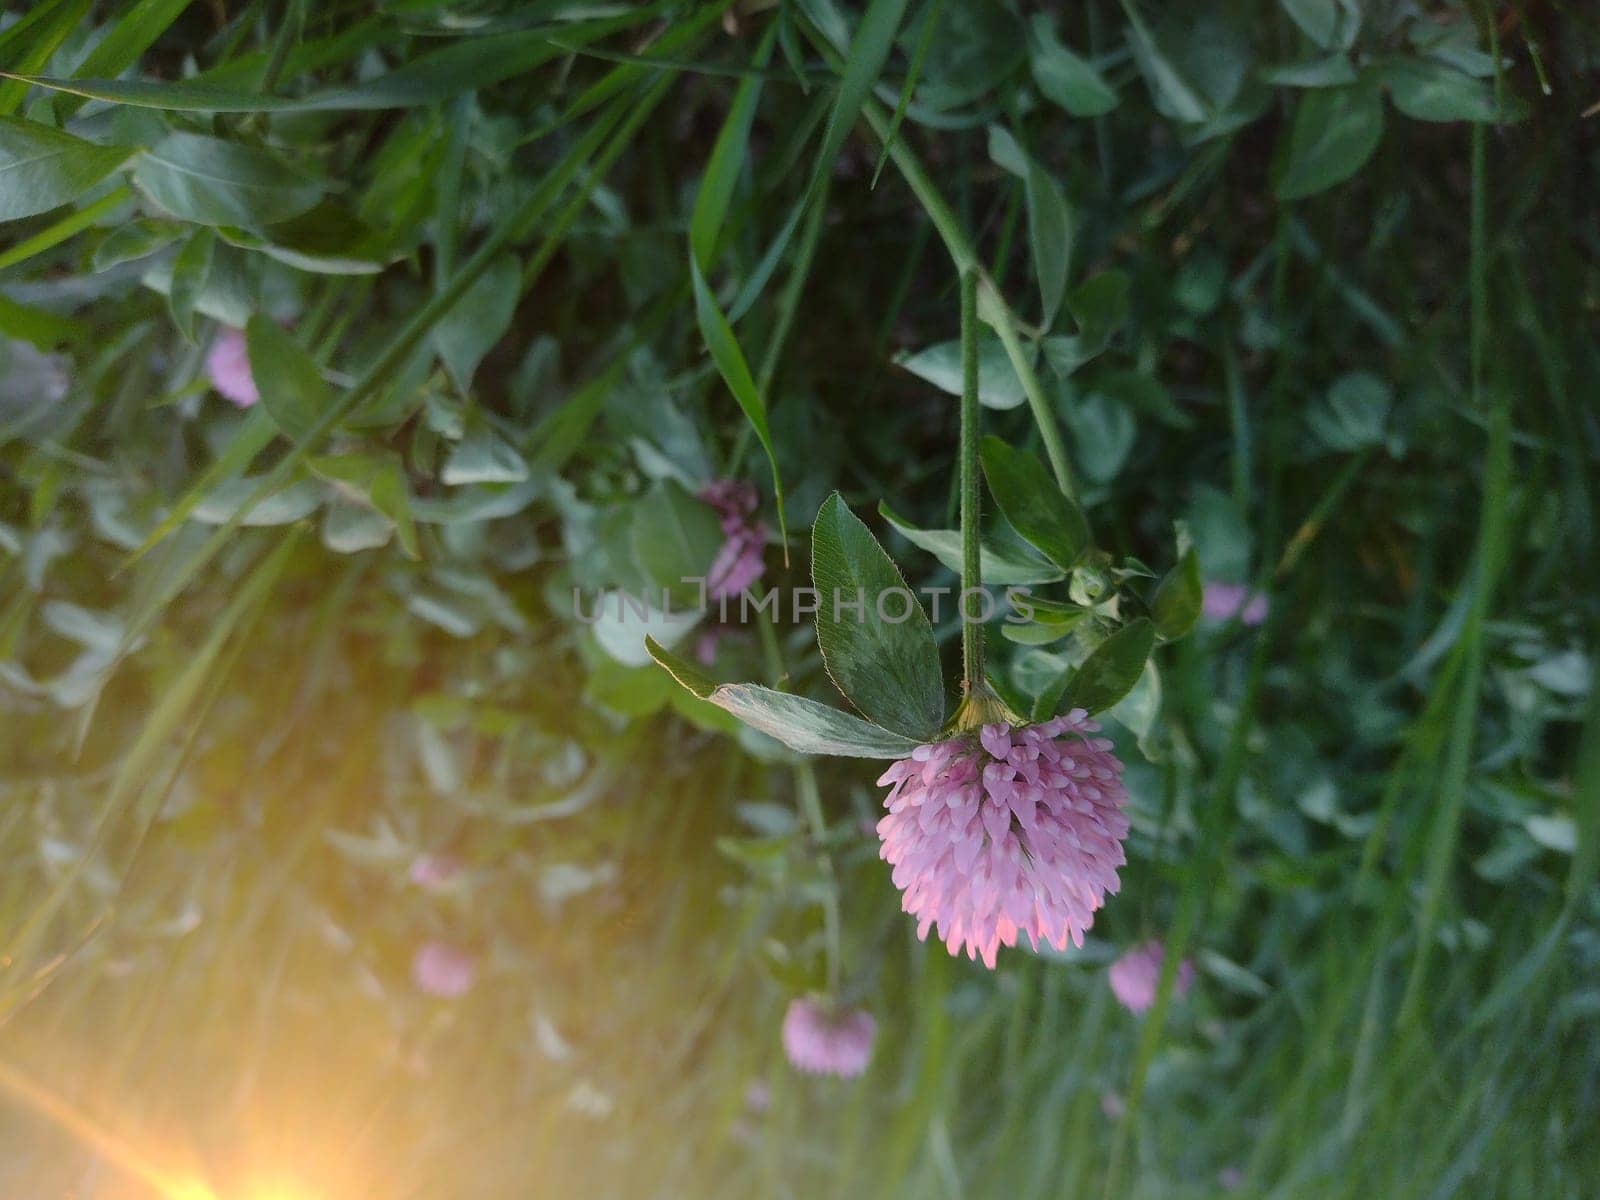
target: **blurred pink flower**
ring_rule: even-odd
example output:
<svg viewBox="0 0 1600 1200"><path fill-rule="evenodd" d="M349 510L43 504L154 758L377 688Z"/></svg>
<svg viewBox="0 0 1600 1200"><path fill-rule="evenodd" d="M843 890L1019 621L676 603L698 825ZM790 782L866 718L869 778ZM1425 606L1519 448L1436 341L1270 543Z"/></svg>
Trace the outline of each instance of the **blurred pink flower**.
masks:
<svg viewBox="0 0 1600 1200"><path fill-rule="evenodd" d="M476 961L470 953L455 944L439 941L429 941L420 946L413 957L412 968L413 979L419 989L431 995L448 998L458 997L466 993L474 984L476 973Z"/></svg>
<svg viewBox="0 0 1600 1200"><path fill-rule="evenodd" d="M217 334L206 357L206 369L211 382L216 391L240 408L249 408L259 401L259 393L250 367L244 333L237 328L225 327Z"/></svg>
<svg viewBox="0 0 1600 1200"><path fill-rule="evenodd" d="M1208 618L1220 621L1230 620L1236 617L1244 624L1250 626L1260 625L1265 619L1268 611L1268 601L1264 594L1251 591L1246 585L1216 581L1206 581L1202 590L1202 612Z"/></svg>
<svg viewBox="0 0 1600 1200"><path fill-rule="evenodd" d="M1230 1165L1222 1168L1218 1173L1218 1182L1220 1186L1229 1191L1237 1191L1244 1183L1244 1173L1238 1166Z"/></svg>
<svg viewBox="0 0 1600 1200"><path fill-rule="evenodd" d="M796 1068L809 1073L849 1077L861 1075L870 1060L876 1027L875 1019L863 1010L836 1007L824 999L804 997L791 1001L782 1023L782 1041L787 1057Z"/></svg>
<svg viewBox="0 0 1600 1200"><path fill-rule="evenodd" d="M409 867L408 876L411 883L426 890L435 891L447 887L461 872L461 863L448 854L423 853L417 856Z"/></svg>
<svg viewBox="0 0 1600 1200"><path fill-rule="evenodd" d="M919 917L919 939L935 926L952 955L961 946L992 969L999 945L1014 946L1020 932L1036 950L1041 941L1064 950L1069 939L1079 946L1107 892L1115 894L1129 822L1121 809L1128 795L1121 781L1122 767L1107 739L1091 737L1101 729L1081 708L1043 723L1013 728L1003 723L984 725L979 733L923 746L890 767L877 782L892 785L885 802L889 814L879 821L880 855L893 866L893 882L903 891L902 910Z"/></svg>
<svg viewBox="0 0 1600 1200"><path fill-rule="evenodd" d="M754 1114L763 1114L770 1110L772 1100L770 1088L764 1080L756 1079L749 1082L745 1094L745 1106L748 1111Z"/></svg>
<svg viewBox="0 0 1600 1200"><path fill-rule="evenodd" d="M1113 963L1109 971L1109 982L1116 999L1132 1012L1140 1013L1149 1008L1154 1001L1164 958L1164 948L1158 940L1152 940L1126 952ZM1186 959L1179 963L1174 985L1174 994L1181 996L1187 992L1193 977L1193 965Z"/></svg>
<svg viewBox="0 0 1600 1200"><path fill-rule="evenodd" d="M721 638L721 633L717 628L711 628L700 633L695 642L694 654L697 661L709 667L714 664Z"/></svg>
<svg viewBox="0 0 1600 1200"><path fill-rule="evenodd" d="M765 524L751 519L759 501L754 486L735 480L717 480L704 485L697 495L717 511L725 540L707 571L707 591L710 598L716 600L739 595L763 574L767 530Z"/></svg>
<svg viewBox="0 0 1600 1200"><path fill-rule="evenodd" d="M1125 1115L1126 1105L1123 1097L1115 1091L1108 1090L1101 1092L1100 1101L1100 1107L1103 1114L1110 1120L1119 1120Z"/></svg>

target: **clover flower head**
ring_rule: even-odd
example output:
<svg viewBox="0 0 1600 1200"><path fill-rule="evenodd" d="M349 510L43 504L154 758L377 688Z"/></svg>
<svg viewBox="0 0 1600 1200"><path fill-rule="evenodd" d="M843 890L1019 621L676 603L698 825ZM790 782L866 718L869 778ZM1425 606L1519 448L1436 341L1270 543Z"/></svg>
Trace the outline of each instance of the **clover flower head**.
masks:
<svg viewBox="0 0 1600 1200"><path fill-rule="evenodd" d="M1079 946L1105 896L1119 889L1117 870L1125 861L1122 843L1128 832L1121 764L1083 708L1036 725L984 724L978 732L922 746L891 766L877 782L891 787L885 802L888 814L879 821L880 856L891 864L904 911L918 917L920 939L935 927L951 954L961 948L993 969L999 945L1013 946L1022 934L1036 950L1042 941L1062 951L1069 941Z"/></svg>
<svg viewBox="0 0 1600 1200"><path fill-rule="evenodd" d="M847 1078L861 1075L870 1060L876 1029L876 1020L863 1010L838 1006L821 997L798 997L789 1004L782 1025L782 1042L789 1061L801 1071Z"/></svg>
<svg viewBox="0 0 1600 1200"><path fill-rule="evenodd" d="M462 867L460 861L447 853L422 853L412 861L408 871L408 878L411 883L427 891L438 891L449 887L461 873Z"/></svg>
<svg viewBox="0 0 1600 1200"><path fill-rule="evenodd" d="M1141 1014L1154 1003L1164 958L1164 947L1160 941L1152 940L1127 951L1112 964L1108 975L1110 987L1119 1002L1132 1012ZM1179 963L1174 985L1175 995L1184 995L1192 984L1193 965L1186 959Z"/></svg>
<svg viewBox="0 0 1600 1200"><path fill-rule="evenodd" d="M1208 580L1202 587L1202 612L1209 620L1228 621L1236 618L1244 625L1256 627L1265 621L1268 611L1267 597L1243 584Z"/></svg>
<svg viewBox="0 0 1600 1200"><path fill-rule="evenodd" d="M696 495L716 510L725 539L707 572L707 591L710 598L718 600L739 595L763 574L767 529L764 523L753 519L759 500L755 487L738 480L717 480L704 485Z"/></svg>
<svg viewBox="0 0 1600 1200"><path fill-rule="evenodd" d="M237 328L227 327L220 331L213 342L205 360L207 374L216 391L240 408L249 408L259 401L259 393L250 365L244 333Z"/></svg>
<svg viewBox="0 0 1600 1200"><path fill-rule="evenodd" d="M455 944L441 941L430 941L422 944L414 955L412 963L413 980L418 988L427 994L443 998L459 997L471 989L476 979L476 960L470 952Z"/></svg>

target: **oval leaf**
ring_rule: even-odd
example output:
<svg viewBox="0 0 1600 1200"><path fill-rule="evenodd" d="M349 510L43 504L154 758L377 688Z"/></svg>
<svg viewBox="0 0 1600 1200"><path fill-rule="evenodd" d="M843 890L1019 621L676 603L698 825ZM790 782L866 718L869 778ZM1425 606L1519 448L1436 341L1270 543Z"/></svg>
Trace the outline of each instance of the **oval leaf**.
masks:
<svg viewBox="0 0 1600 1200"><path fill-rule="evenodd" d="M801 753L870 758L901 758L915 749L918 743L868 723L852 715L813 700L752 684L715 684L682 659L668 652L652 639L646 639L646 647L652 658L689 692L729 712L743 722Z"/></svg>
<svg viewBox="0 0 1600 1200"><path fill-rule="evenodd" d="M1048 14L1038 13L1033 16L1031 26L1033 35L1030 54L1030 66L1035 84L1044 96L1074 116L1083 117L1099 116L1113 109L1118 104L1118 96L1092 64L1068 49L1056 39Z"/></svg>
<svg viewBox="0 0 1600 1200"><path fill-rule="evenodd" d="M521 293L521 268L515 255L507 254L495 261L439 320L431 331L432 342L452 381L460 391L466 391L480 362L510 328Z"/></svg>
<svg viewBox="0 0 1600 1200"><path fill-rule="evenodd" d="M268 152L249 146L191 133L172 133L141 157L134 171L134 181L155 203L171 214L200 224L260 226L287 220L312 208L328 189L324 183Z"/></svg>
<svg viewBox="0 0 1600 1200"><path fill-rule="evenodd" d="M866 717L889 730L925 741L936 735L944 720L945 697L938 653L928 618L896 566L864 524L851 513L836 492L820 507L812 533L813 582L818 593L817 634L827 671L840 690ZM879 598L895 588L908 594L884 600L883 609L896 617L909 606L908 618L893 624L879 613Z"/></svg>
<svg viewBox="0 0 1600 1200"><path fill-rule="evenodd" d="M295 441L302 441L331 403L329 390L313 360L287 332L268 317L258 314L251 317L246 327L246 345L252 373L260 394L261 404L281 433Z"/></svg>
<svg viewBox="0 0 1600 1200"><path fill-rule="evenodd" d="M1397 109L1413 119L1434 122L1472 121L1477 122L1516 121L1527 115L1527 106L1516 97L1507 97L1504 105L1498 104L1492 82L1473 78L1443 63L1411 59L1397 59L1382 65L1381 74Z"/></svg>
<svg viewBox="0 0 1600 1200"><path fill-rule="evenodd" d="M1202 606L1202 589L1197 555L1191 546L1184 552L1179 562L1160 584L1152 600L1152 615L1157 631L1164 640L1174 640L1187 634L1198 620Z"/></svg>
<svg viewBox="0 0 1600 1200"><path fill-rule="evenodd" d="M1316 194L1352 176L1368 161L1381 139L1384 122L1383 100L1369 80L1347 86L1310 90L1301 97L1287 142L1281 147L1274 172L1273 192L1279 200L1299 199Z"/></svg>
<svg viewBox="0 0 1600 1200"><path fill-rule="evenodd" d="M1027 452L1016 450L1000 439L990 435L983 438L979 449L985 478L1003 514L1022 537L1063 570L1071 569L1091 543L1087 522L1078 506L1062 493L1039 460Z"/></svg>
<svg viewBox="0 0 1600 1200"><path fill-rule="evenodd" d="M984 584L998 586L1023 585L1057 582L1065 573L1020 543L1013 545L993 543L986 539L980 546L980 569ZM879 504L879 514L915 545L931 554L943 565L959 575L963 567L960 530L921 529L904 520L884 503Z"/></svg>
<svg viewBox="0 0 1600 1200"><path fill-rule="evenodd" d="M1033 715L1036 721L1073 708L1082 708L1092 714L1108 709L1128 694L1140 678L1155 642L1156 627L1148 620L1140 618L1108 637L1076 670L1066 671L1042 691L1035 705Z"/></svg>
<svg viewBox="0 0 1600 1200"><path fill-rule="evenodd" d="M670 479L659 482L635 508L631 532L635 560L647 580L658 587L666 587L679 597L696 595L695 591L681 583L684 578L705 577L724 540L716 512L706 503L693 497L678 483Z"/></svg>
<svg viewBox="0 0 1600 1200"><path fill-rule="evenodd" d="M11 117L0 117L0 222L32 216L71 202L124 162L133 152L132 148L98 145L39 123Z"/></svg>

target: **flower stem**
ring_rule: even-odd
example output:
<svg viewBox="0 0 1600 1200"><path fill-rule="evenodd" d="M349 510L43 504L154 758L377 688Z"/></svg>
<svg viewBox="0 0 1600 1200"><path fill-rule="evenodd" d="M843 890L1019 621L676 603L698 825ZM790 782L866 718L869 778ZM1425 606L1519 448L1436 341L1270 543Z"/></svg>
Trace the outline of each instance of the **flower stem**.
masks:
<svg viewBox="0 0 1600 1200"><path fill-rule="evenodd" d="M983 683L984 629L982 623L967 618L965 598L970 590L981 588L980 523L981 496L979 483L978 444L979 411L977 342L978 324L977 307L978 275L975 268L967 268L961 276L961 334L962 394L960 412L960 520L962 543L961 597L957 607L961 621L963 660L963 692L968 695Z"/></svg>
<svg viewBox="0 0 1600 1200"><path fill-rule="evenodd" d="M928 172L904 138L894 136L890 116L870 98L863 102L860 114L882 143L942 240L958 272L982 271L974 246ZM996 287L984 280L983 319L995 329L1022 384L1059 488L1068 496L1075 496L1065 445L1047 396L1021 343L1019 320ZM817 33L813 39L832 66L841 66L840 50Z"/></svg>
<svg viewBox="0 0 1600 1200"><path fill-rule="evenodd" d="M1010 362L1022 385L1057 483L1063 493L1075 499L1071 469L1064 442L1047 396L1020 339L1014 315L1000 296L991 289L990 322L998 334Z"/></svg>

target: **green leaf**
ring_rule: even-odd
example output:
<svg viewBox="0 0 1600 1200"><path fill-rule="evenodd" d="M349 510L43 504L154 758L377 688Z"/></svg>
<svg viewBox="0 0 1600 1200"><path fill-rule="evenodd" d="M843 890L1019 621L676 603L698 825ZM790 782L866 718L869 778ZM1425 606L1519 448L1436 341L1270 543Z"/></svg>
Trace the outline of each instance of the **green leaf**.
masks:
<svg viewBox="0 0 1600 1200"><path fill-rule="evenodd" d="M298 521L316 510L327 497L326 489L313 480L301 478L280 486L253 504L249 503L264 483L264 476L245 476L226 480L209 491L192 509L191 518L201 524L220 525L237 520L239 524L252 527L268 527L285 525Z"/></svg>
<svg viewBox="0 0 1600 1200"><path fill-rule="evenodd" d="M78 74L115 76L137 62L139 58L175 21L192 0L135 0L117 18L104 27L102 36L75 69Z"/></svg>
<svg viewBox="0 0 1600 1200"><path fill-rule="evenodd" d="M1162 706L1163 690L1160 674L1153 658L1147 661L1138 682L1123 698L1105 712L1135 735L1141 751L1150 762L1160 762L1165 756L1158 720Z"/></svg>
<svg viewBox="0 0 1600 1200"><path fill-rule="evenodd" d="M127 105L171 111L214 113L349 111L393 109L431 105L466 92L478 91L531 70L570 51L554 42L547 28L468 38L419 56L395 70L349 88L326 90L297 99L220 86L204 81L167 82L154 80L70 79L0 71L0 76L54 91ZM641 17L630 15L563 26L560 38L568 47L586 43L637 24ZM652 6L642 6L638 11L648 18Z"/></svg>
<svg viewBox="0 0 1600 1200"><path fill-rule="evenodd" d="M630 666L647 665L651 657L648 647L652 643L669 646L676 645L700 622L702 613L668 608L659 602L661 598L642 594L635 596L619 589L600 593L593 602L598 606L591 630L600 648L617 661Z"/></svg>
<svg viewBox="0 0 1600 1200"><path fill-rule="evenodd" d="M845 59L845 65L814 167L808 195L814 197L834 171L837 158L885 64L907 5L907 0L872 0L858 24Z"/></svg>
<svg viewBox="0 0 1600 1200"><path fill-rule="evenodd" d="M332 199L324 199L305 213L272 227L270 238L236 226L219 226L218 234L234 246L260 253L303 271L322 274L352 275L376 273L399 255L380 232L362 221L354 212Z"/></svg>
<svg viewBox="0 0 1600 1200"><path fill-rule="evenodd" d="M1029 598L1026 602L1033 611L1032 619L1026 623L1005 622L1001 626L1002 636L1007 640L1020 645L1037 646L1050 644L1068 636L1091 610L1081 606L1072 606L1063 612L1042 606L1041 598Z"/></svg>
<svg viewBox="0 0 1600 1200"><path fill-rule="evenodd" d="M187 489L130 555L130 562L141 558L179 526L200 506L247 468L275 436L275 423L261 405L249 412L230 438L219 450L216 458ZM251 488L260 481L251 480Z"/></svg>
<svg viewBox="0 0 1600 1200"><path fill-rule="evenodd" d="M650 582L681 596L698 596L698 591L681 583L684 578L704 578L724 539L716 513L709 505L691 495L675 480L661 480L635 505L632 532L634 556L641 571Z"/></svg>
<svg viewBox="0 0 1600 1200"><path fill-rule="evenodd" d="M1069 309L1078 325L1082 338L1098 342L1102 348L1122 324L1128 314L1131 280L1125 272L1118 270L1107 270L1095 274L1072 292L1068 300Z"/></svg>
<svg viewBox="0 0 1600 1200"><path fill-rule="evenodd" d="M682 659L668 652L651 637L645 644L650 656L690 693L729 712L744 723L772 737L799 753L872 758L901 758L912 752L919 743L878 727L852 715L816 701L753 684L715 684Z"/></svg>
<svg viewBox="0 0 1600 1200"><path fill-rule="evenodd" d="M1033 718L1038 721L1060 712L1081 707L1092 715L1111 707L1128 694L1139 680L1155 643L1156 629L1148 619L1139 618L1105 639L1078 668L1066 671L1042 691L1034 707Z"/></svg>
<svg viewBox="0 0 1600 1200"><path fill-rule="evenodd" d="M766 406L731 327L713 297L698 264L691 258L691 272L698 326L719 372L749 421L766 455L772 475L780 534L787 556L787 537L784 497L775 451L768 424Z"/></svg>
<svg viewBox="0 0 1600 1200"><path fill-rule="evenodd" d="M981 330L978 338L979 400L987 407L998 410L1012 409L1022 405L1026 396L1022 383L1005 352L1003 344L994 333ZM901 354L894 359L897 365L953 396L960 396L962 388L960 341L953 340L930 346L913 354Z"/></svg>
<svg viewBox="0 0 1600 1200"><path fill-rule="evenodd" d="M92 254L92 266L96 272L104 271L116 265L148 256L177 240L185 227L173 222L148 218L142 218L120 226L109 232Z"/></svg>
<svg viewBox="0 0 1600 1200"><path fill-rule="evenodd" d="M1130 23L1126 32L1129 47L1151 93L1153 101L1160 112L1178 121L1194 123L1208 120L1213 114L1204 96L1173 62L1175 57L1165 44L1165 39L1153 33L1136 13L1130 10Z"/></svg>
<svg viewBox="0 0 1600 1200"><path fill-rule="evenodd" d="M1324 400L1307 411L1307 423L1314 436L1328 449L1347 452L1378 444L1383 440L1388 413L1392 402L1392 392L1387 382L1370 372L1356 371L1343 375L1331 385Z"/></svg>
<svg viewBox="0 0 1600 1200"><path fill-rule="evenodd" d="M0 222L33 216L75 200L127 160L135 151L129 147L98 145L36 122L0 115Z"/></svg>
<svg viewBox="0 0 1600 1200"><path fill-rule="evenodd" d="M1361 11L1358 0L1280 0L1281 6L1308 37L1322 48L1348 49L1354 44L1361 22Z"/></svg>
<svg viewBox="0 0 1600 1200"><path fill-rule="evenodd" d="M870 720L897 733L923 740L932 738L943 724L945 699L938 651L928 618L894 563L864 524L852 514L836 491L821 505L812 531L812 573L818 595L817 636L828 673L845 697ZM861 613L843 605L863 601ZM894 618L906 611L907 618L897 621L884 618L884 611ZM886 595L896 589L904 595Z"/></svg>
<svg viewBox="0 0 1600 1200"><path fill-rule="evenodd" d="M1387 86L1396 108L1413 119L1434 122L1470 121L1477 122L1511 122L1527 116L1527 105L1519 99L1507 96L1505 105L1497 104L1493 82L1476 79L1443 63L1416 59L1394 59L1380 67L1380 77Z"/></svg>
<svg viewBox="0 0 1600 1200"><path fill-rule="evenodd" d="M260 394L260 402L280 432L295 442L302 441L332 403L330 392L315 363L291 335L269 317L258 313L250 318L246 328L246 345L252 373Z"/></svg>
<svg viewBox="0 0 1600 1200"><path fill-rule="evenodd" d="M1072 219L1065 196L1056 180L1036 161L1030 157L1025 185L1030 249L1042 302L1041 326L1047 328L1052 325L1063 298L1071 271L1072 243Z"/></svg>
<svg viewBox="0 0 1600 1200"><path fill-rule="evenodd" d="M453 382L463 392L468 390L478 365L510 327L521 294L521 267L515 255L506 254L487 269L432 328L431 340Z"/></svg>
<svg viewBox="0 0 1600 1200"><path fill-rule="evenodd" d="M1151 609L1156 631L1163 640L1171 641L1185 636L1194 626L1200 616L1202 605L1202 589L1198 558L1191 545L1183 551L1179 561L1159 585L1152 599Z"/></svg>
<svg viewBox="0 0 1600 1200"><path fill-rule="evenodd" d="M1025 29L1010 5L982 0L947 0L942 9L940 24L925 56L922 85L915 96L920 105L946 113L970 104L1002 84L1022 66L1026 51Z"/></svg>
<svg viewBox="0 0 1600 1200"><path fill-rule="evenodd" d="M452 450L441 469L440 480L449 487L483 483L517 483L529 479L530 469L518 451L482 419L475 419L469 425L463 438Z"/></svg>
<svg viewBox="0 0 1600 1200"><path fill-rule="evenodd" d="M762 80L759 75L744 79L735 91L726 117L708 158L697 190L689 227L690 253L702 271L710 271L729 205L735 192L746 157L749 136L761 91ZM774 22L756 52L755 67L764 67L768 58L777 26Z"/></svg>
<svg viewBox="0 0 1600 1200"><path fill-rule="evenodd" d="M175 216L201 224L259 226L287 220L312 208L326 192L327 184L274 155L254 147L197 134L173 133L142 155L134 171L134 182L160 207Z"/></svg>
<svg viewBox="0 0 1600 1200"><path fill-rule="evenodd" d="M23 6L25 14L0 36L7 50L0 60L20 72L36 71L45 66L62 46L83 25L91 7L91 0L40 0ZM14 79L8 79L0 88L0 114L13 114L26 96L27 86ZM15 51L10 50L9 43L18 37L21 41Z"/></svg>
<svg viewBox="0 0 1600 1200"><path fill-rule="evenodd" d="M1119 103L1119 97L1090 62L1074 53L1057 40L1050 17L1044 13L1037 13L1031 19L1030 69L1036 85L1042 94L1074 116L1093 117L1109 112Z"/></svg>
<svg viewBox="0 0 1600 1200"><path fill-rule="evenodd" d="M1344 85L1358 80L1358 72L1344 53L1331 53L1320 58L1262 69L1257 76L1264 83L1282 87L1315 88Z"/></svg>
<svg viewBox="0 0 1600 1200"><path fill-rule="evenodd" d="M1132 281L1120 270L1108 270L1096 274L1074 289L1067 299L1067 305L1079 328L1075 335L1046 337L1041 343L1047 361L1058 375L1065 378L1103 352L1126 318Z"/></svg>
<svg viewBox="0 0 1600 1200"><path fill-rule="evenodd" d="M1294 200L1314 195L1354 175L1371 157L1381 140L1384 122L1383 102L1375 85L1369 79L1348 86L1310 90L1300 97L1292 126L1286 141L1281 140L1273 172L1273 194L1280 200Z"/></svg>
<svg viewBox="0 0 1600 1200"><path fill-rule="evenodd" d="M980 445L980 456L985 477L1002 513L1021 536L1064 571L1074 566L1091 544L1087 523L1079 507L1061 491L1041 462L1029 452L1016 450L994 435L986 435Z"/></svg>
<svg viewBox="0 0 1600 1200"><path fill-rule="evenodd" d="M986 539L980 544L980 566L984 584L1002 587L1056 582L1064 577L1064 572L1023 544L1012 546L994 544ZM886 503L879 503L879 514L915 545L932 554L943 565L959 575L962 567L961 536L959 530L921 529L909 523L892 511Z"/></svg>
<svg viewBox="0 0 1600 1200"><path fill-rule="evenodd" d="M1072 435L1074 455L1084 476L1094 483L1105 484L1116 478L1125 464L1136 440L1138 429L1133 413L1120 401L1110 396L1093 391L1062 411Z"/></svg>
<svg viewBox="0 0 1600 1200"><path fill-rule="evenodd" d="M135 79L126 80L89 78L73 79L0 71L0 76L13 81L85 99L96 99L111 103L165 111L209 113L243 113L281 111L308 111L316 108L314 96L303 100L219 87L200 80L175 82Z"/></svg>
<svg viewBox="0 0 1600 1200"><path fill-rule="evenodd" d="M352 554L383 547L392 540L395 530L394 524L383 514L364 504L342 498L332 498L324 509L321 533L323 544L331 551L342 554Z"/></svg>
<svg viewBox="0 0 1600 1200"><path fill-rule="evenodd" d="M393 524L398 534L402 552L414 559L421 556L403 466L398 456L389 452L312 457L307 460L307 465L314 473L357 493Z"/></svg>
<svg viewBox="0 0 1600 1200"><path fill-rule="evenodd" d="M193 330L195 306L205 288L211 270L216 239L212 229L202 227L196 231L179 251L174 261L168 296L169 306L175 323L186 340L193 341Z"/></svg>

